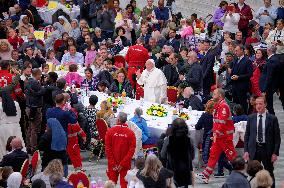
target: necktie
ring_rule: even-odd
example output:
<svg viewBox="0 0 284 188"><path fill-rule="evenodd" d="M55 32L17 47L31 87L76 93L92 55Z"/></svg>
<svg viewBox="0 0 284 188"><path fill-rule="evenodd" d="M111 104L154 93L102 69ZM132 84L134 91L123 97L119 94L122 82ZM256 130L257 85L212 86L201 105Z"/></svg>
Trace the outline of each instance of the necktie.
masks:
<svg viewBox="0 0 284 188"><path fill-rule="evenodd" d="M262 115L259 115L258 131L258 142L261 143L263 142L263 134L262 119Z"/></svg>

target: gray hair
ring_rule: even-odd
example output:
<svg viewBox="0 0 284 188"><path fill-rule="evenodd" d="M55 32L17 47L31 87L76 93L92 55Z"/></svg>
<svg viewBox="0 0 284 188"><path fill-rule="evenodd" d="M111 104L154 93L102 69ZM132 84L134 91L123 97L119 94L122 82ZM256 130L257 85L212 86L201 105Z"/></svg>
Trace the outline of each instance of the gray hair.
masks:
<svg viewBox="0 0 284 188"><path fill-rule="evenodd" d="M98 27L97 26L94 30L94 32L101 32L101 29Z"/></svg>
<svg viewBox="0 0 284 188"><path fill-rule="evenodd" d="M267 47L267 51L269 51L273 54L275 54L277 50L277 47L274 45L268 45Z"/></svg>
<svg viewBox="0 0 284 188"><path fill-rule="evenodd" d="M118 119L120 123L125 123L127 120L127 114L124 112L119 112L117 119Z"/></svg>
<svg viewBox="0 0 284 188"><path fill-rule="evenodd" d="M143 112L142 108L139 107L135 109L135 114L139 117L141 117L143 113Z"/></svg>
<svg viewBox="0 0 284 188"><path fill-rule="evenodd" d="M196 58L196 60L198 56L196 52L194 51L190 51L187 56L191 56Z"/></svg>
<svg viewBox="0 0 284 188"><path fill-rule="evenodd" d="M56 186L63 178L63 176L59 173L56 172L51 174L50 173L49 180L51 187L56 187Z"/></svg>
<svg viewBox="0 0 284 188"><path fill-rule="evenodd" d="M217 89L219 94L220 94L222 98L225 98L225 90L221 89L223 88L219 88Z"/></svg>

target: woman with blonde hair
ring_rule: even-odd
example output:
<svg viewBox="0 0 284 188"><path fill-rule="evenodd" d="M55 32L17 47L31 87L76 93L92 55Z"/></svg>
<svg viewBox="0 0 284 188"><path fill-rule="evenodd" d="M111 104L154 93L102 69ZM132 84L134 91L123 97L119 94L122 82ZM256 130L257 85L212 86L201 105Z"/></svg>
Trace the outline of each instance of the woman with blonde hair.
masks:
<svg viewBox="0 0 284 188"><path fill-rule="evenodd" d="M94 61L92 65L90 66L93 71L94 74L93 75L95 76L99 74L99 73L102 69L104 64L103 63L104 61L102 57L99 53L97 53Z"/></svg>
<svg viewBox="0 0 284 188"><path fill-rule="evenodd" d="M13 49L13 48L10 43L9 43L7 39L1 39L0 42L0 56L1 60L11 60L11 53Z"/></svg>
<svg viewBox="0 0 284 188"><path fill-rule="evenodd" d="M137 173L137 178L143 182L145 188L166 188L167 186L167 180L172 178L174 174L173 173L173 172L163 167L162 163L161 162L156 155L152 154L149 154L146 159L145 163L145 167Z"/></svg>
<svg viewBox="0 0 284 188"><path fill-rule="evenodd" d="M115 125L116 123L114 112L113 113L112 107L110 103L106 101L102 101L100 105L101 111L100 109L97 113L97 119L99 119L100 118L105 120L109 127L111 127Z"/></svg>
<svg viewBox="0 0 284 188"><path fill-rule="evenodd" d="M260 170L260 171L256 173L256 180L257 188L271 188L272 184L273 186L273 181L272 177L271 177L269 172L266 170Z"/></svg>
<svg viewBox="0 0 284 188"><path fill-rule="evenodd" d="M34 175L31 180L32 182L38 179L40 179L44 181L46 185L46 188L51 188L50 182L49 180L49 176L54 173L58 173L62 175L62 177L64 173L63 170L63 166L61 160L57 159L53 159L55 160L50 161L47 166L44 170L44 171L39 173L39 174Z"/></svg>

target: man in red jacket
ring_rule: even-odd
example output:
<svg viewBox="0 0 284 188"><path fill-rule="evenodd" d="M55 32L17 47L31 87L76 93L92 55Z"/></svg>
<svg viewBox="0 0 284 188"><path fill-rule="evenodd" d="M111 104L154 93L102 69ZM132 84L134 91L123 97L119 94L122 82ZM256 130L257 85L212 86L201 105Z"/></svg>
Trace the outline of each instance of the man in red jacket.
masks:
<svg viewBox="0 0 284 188"><path fill-rule="evenodd" d="M127 188L127 183L124 178L128 171L131 167L131 160L134 154L136 146L136 140L135 135L133 131L129 129L126 123L127 119L127 114L123 112L120 112L117 119L117 125L109 129L106 134L105 139L105 147L108 164L107 174L110 180L111 180L117 184L118 176L120 176L120 183L122 188Z"/></svg>
<svg viewBox="0 0 284 188"><path fill-rule="evenodd" d="M129 48L127 53L125 59L128 64L128 79L129 79L131 83L133 88L136 89L135 87L136 85L136 78L133 77L136 76L136 72L139 68L141 73L144 69L145 63L149 58L148 50L143 46L144 44L144 39L141 37L137 39L136 45L134 45Z"/></svg>
<svg viewBox="0 0 284 188"><path fill-rule="evenodd" d="M215 166L222 152L225 153L229 161L232 161L237 155L236 151L234 147L233 142L234 125L232 119L232 115L230 111L230 107L228 105L225 100L225 93L223 89L219 88L214 90L213 94L213 98L216 102L214 107L213 118L213 142L210 150L210 154L207 166L201 174L196 174L196 177L205 183L208 183L210 175L212 174Z"/></svg>
<svg viewBox="0 0 284 188"><path fill-rule="evenodd" d="M247 34L249 21L253 19L252 11L250 6L244 3L246 1L244 0L239 0L239 2L235 4L236 13L239 13L240 15L240 19L238 25L239 30L243 33L243 37L246 38L248 33Z"/></svg>

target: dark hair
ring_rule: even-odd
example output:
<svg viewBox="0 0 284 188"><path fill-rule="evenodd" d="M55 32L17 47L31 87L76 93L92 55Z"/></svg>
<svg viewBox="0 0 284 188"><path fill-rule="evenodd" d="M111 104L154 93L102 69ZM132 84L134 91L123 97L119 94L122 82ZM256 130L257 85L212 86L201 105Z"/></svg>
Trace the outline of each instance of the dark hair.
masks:
<svg viewBox="0 0 284 188"><path fill-rule="evenodd" d="M74 38L73 37L69 37L67 38L67 42L68 50L70 46L75 46L76 49L77 45L77 44ZM70 45L68 45L68 41L72 41L73 43L73 45L68 46Z"/></svg>
<svg viewBox="0 0 284 188"><path fill-rule="evenodd" d="M13 173L13 168L10 166L4 166L2 169L2 178L3 180L7 180L9 176Z"/></svg>
<svg viewBox="0 0 284 188"><path fill-rule="evenodd" d="M209 38L210 37L212 37L213 31L214 22L209 22L207 28Z"/></svg>
<svg viewBox="0 0 284 188"><path fill-rule="evenodd" d="M127 10L130 6L132 9L132 14L134 11L134 7L130 4L128 4L125 9Z"/></svg>
<svg viewBox="0 0 284 188"><path fill-rule="evenodd" d="M55 97L55 103L57 104L61 104L65 99L64 95L61 93L62 94L57 94Z"/></svg>
<svg viewBox="0 0 284 188"><path fill-rule="evenodd" d="M46 56L48 60L50 54L53 52L54 53L56 52L52 49L49 49Z"/></svg>
<svg viewBox="0 0 284 188"><path fill-rule="evenodd" d="M260 51L262 54L262 60L266 60L268 56L267 53L267 51L263 49L258 49L254 52Z"/></svg>
<svg viewBox="0 0 284 188"><path fill-rule="evenodd" d="M60 89L64 89L64 88L66 84L66 80L63 78L61 78L56 81L56 86Z"/></svg>
<svg viewBox="0 0 284 188"><path fill-rule="evenodd" d="M67 32L63 32L61 36L62 40L65 34L66 35L67 34L69 38L69 34ZM68 41L68 38L67 39Z"/></svg>
<svg viewBox="0 0 284 188"><path fill-rule="evenodd" d="M190 15L196 19L197 18L197 14L195 13L194 13Z"/></svg>
<svg viewBox="0 0 284 188"><path fill-rule="evenodd" d="M91 95L89 99L89 103L94 106L96 105L98 101L98 97L95 95Z"/></svg>
<svg viewBox="0 0 284 188"><path fill-rule="evenodd" d="M15 137L16 139L16 136L11 136L7 139L6 146L6 151L10 152L11 150L12 152L11 142Z"/></svg>
<svg viewBox="0 0 284 188"><path fill-rule="evenodd" d="M228 5L228 2L224 1L221 1L219 5L220 8L224 6L224 5Z"/></svg>
<svg viewBox="0 0 284 188"><path fill-rule="evenodd" d="M243 52L245 49L244 45L240 44L237 44L235 48L239 47Z"/></svg>
<svg viewBox="0 0 284 188"><path fill-rule="evenodd" d="M107 87L108 85L109 84L105 81L103 80L99 82L98 85L98 86Z"/></svg>
<svg viewBox="0 0 284 188"><path fill-rule="evenodd" d="M28 68L30 64L32 67L32 63L28 61L25 61L23 65L23 70Z"/></svg>
<svg viewBox="0 0 284 188"><path fill-rule="evenodd" d="M36 179L36 180L32 182L32 188L46 188L46 184L45 183L42 179Z"/></svg>
<svg viewBox="0 0 284 188"><path fill-rule="evenodd" d="M244 114L244 110L242 106L240 104L236 104L233 109L234 114L237 116L243 115Z"/></svg>
<svg viewBox="0 0 284 188"><path fill-rule="evenodd" d="M35 76L40 74L43 72L38 68L33 68L32 71L32 76L35 77Z"/></svg>
<svg viewBox="0 0 284 188"><path fill-rule="evenodd" d="M7 70L8 69L10 64L8 60L4 60L0 62L1 71L2 70Z"/></svg>
<svg viewBox="0 0 284 188"><path fill-rule="evenodd" d="M251 56L255 54L255 53L254 49L252 45L245 45L245 49L248 50L249 54L249 56Z"/></svg>
<svg viewBox="0 0 284 188"><path fill-rule="evenodd" d="M69 64L69 72L77 72L78 68L79 67L75 64L71 64L70 66Z"/></svg>
<svg viewBox="0 0 284 188"><path fill-rule="evenodd" d="M247 171L248 175L251 175L249 176L254 177L258 171L262 170L263 168L263 167L259 161L255 160L251 160L250 162L249 160L247 167Z"/></svg>
<svg viewBox="0 0 284 188"><path fill-rule="evenodd" d="M87 71L91 73L93 76L93 70L92 69L88 67L89 68L86 68L84 72L88 72Z"/></svg>
<svg viewBox="0 0 284 188"><path fill-rule="evenodd" d="M188 127L184 119L179 118L175 119L172 123L172 135L175 136L181 136L188 135Z"/></svg>
<svg viewBox="0 0 284 188"><path fill-rule="evenodd" d="M187 47L183 46L182 48L181 46L180 53L182 51L186 51L188 54L189 51Z"/></svg>
<svg viewBox="0 0 284 188"><path fill-rule="evenodd" d="M51 79L54 84L56 82L58 78L58 74L55 72L49 72L48 74L50 79L50 81Z"/></svg>
<svg viewBox="0 0 284 188"><path fill-rule="evenodd" d="M144 168L145 162L145 158L143 157L138 157L135 161L135 167L140 170L142 170Z"/></svg>
<svg viewBox="0 0 284 188"><path fill-rule="evenodd" d="M243 170L245 169L245 165L246 163L242 156L237 156L231 163L234 171L235 170Z"/></svg>
<svg viewBox="0 0 284 188"><path fill-rule="evenodd" d="M117 36L119 32L121 30L122 30L124 35L126 31L125 30L122 26L118 27L117 27L115 31Z"/></svg>
<svg viewBox="0 0 284 188"><path fill-rule="evenodd" d="M48 67L50 66L46 63L43 63L42 66L42 70L46 67L50 68Z"/></svg>

